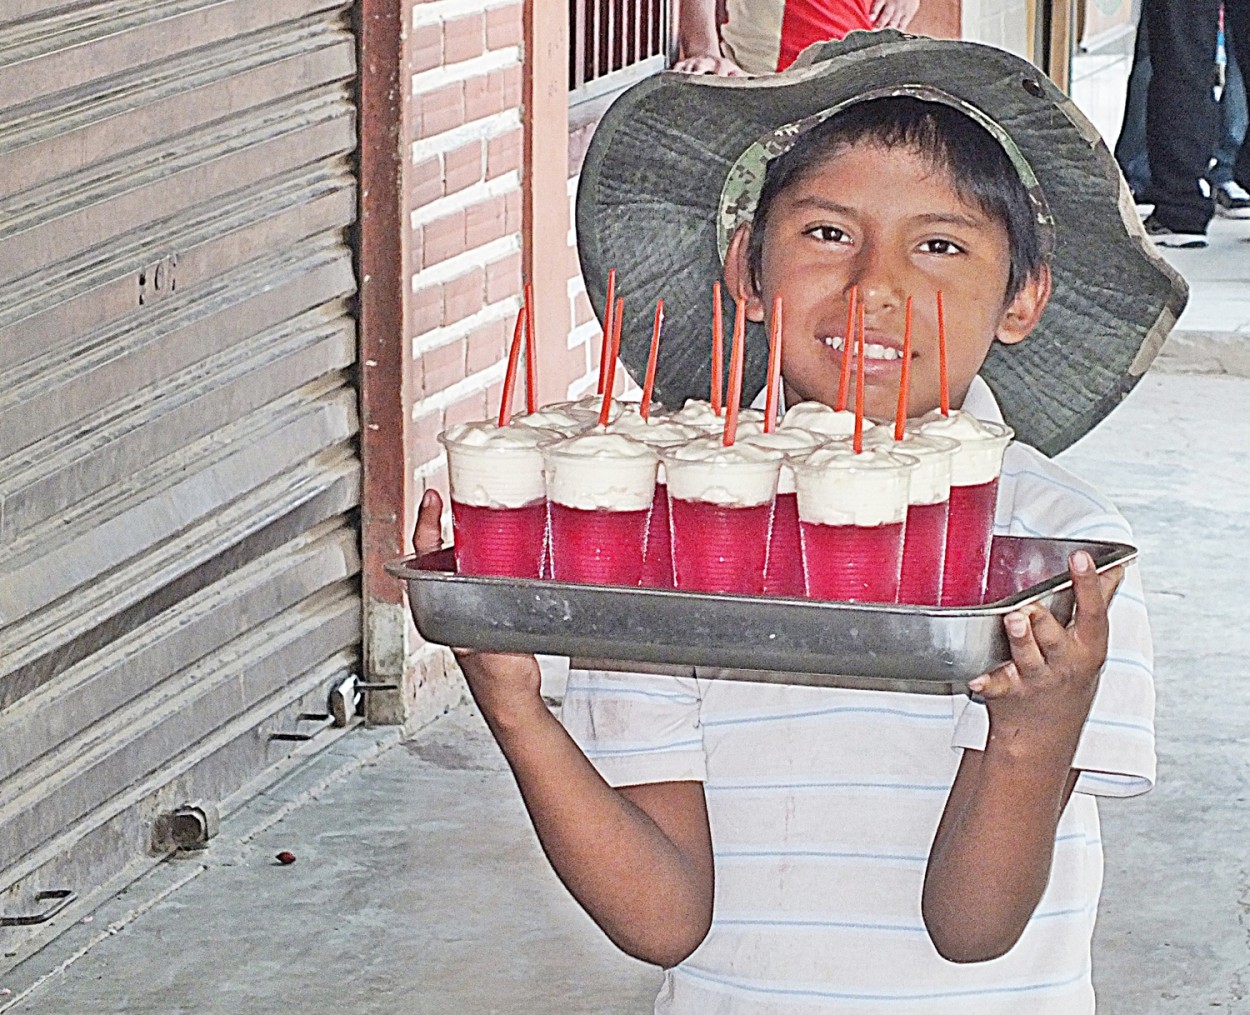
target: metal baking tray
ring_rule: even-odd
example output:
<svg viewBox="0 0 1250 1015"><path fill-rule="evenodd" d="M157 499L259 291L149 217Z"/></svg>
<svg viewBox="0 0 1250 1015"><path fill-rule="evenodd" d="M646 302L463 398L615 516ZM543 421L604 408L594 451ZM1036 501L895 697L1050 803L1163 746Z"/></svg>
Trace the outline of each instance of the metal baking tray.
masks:
<svg viewBox="0 0 1250 1015"><path fill-rule="evenodd" d="M565 655L593 668L640 669L733 679L832 686L860 680L936 685L965 682L1011 658L1001 618L1018 607L1039 602L1066 624L1072 615L1073 595L1066 560L1077 549L1089 551L1099 572L1134 560L1136 548L1120 543L995 536L985 605L954 608L820 601L571 584L552 581L458 576L451 548L386 564L386 571L406 582L411 612L421 636L432 643L497 651Z"/></svg>

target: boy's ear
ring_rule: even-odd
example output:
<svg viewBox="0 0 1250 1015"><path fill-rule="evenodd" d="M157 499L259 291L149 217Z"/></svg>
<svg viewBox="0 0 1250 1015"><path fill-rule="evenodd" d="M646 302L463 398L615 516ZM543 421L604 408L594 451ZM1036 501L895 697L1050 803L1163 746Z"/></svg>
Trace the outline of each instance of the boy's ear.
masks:
<svg viewBox="0 0 1250 1015"><path fill-rule="evenodd" d="M747 301L747 319L756 322L763 322L765 318L763 299L758 294L752 281L749 263L749 250L751 234L751 225L744 223L737 228L731 238L726 256L724 270L725 282L730 298L734 300L743 296Z"/></svg>
<svg viewBox="0 0 1250 1015"><path fill-rule="evenodd" d="M1029 278L1004 310L996 335L998 341L1008 345L1015 344L1025 339L1039 323L1052 292L1052 279L1050 265L1044 264L1035 275Z"/></svg>

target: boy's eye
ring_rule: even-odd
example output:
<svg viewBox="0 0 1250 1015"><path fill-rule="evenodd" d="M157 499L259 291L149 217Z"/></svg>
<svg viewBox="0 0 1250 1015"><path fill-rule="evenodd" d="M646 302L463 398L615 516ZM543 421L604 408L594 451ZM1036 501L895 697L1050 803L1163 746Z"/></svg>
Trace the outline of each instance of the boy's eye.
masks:
<svg viewBox="0 0 1250 1015"><path fill-rule="evenodd" d="M921 245L922 252L940 255L950 255L964 252L962 248L950 240L936 238L924 241Z"/></svg>
<svg viewBox="0 0 1250 1015"><path fill-rule="evenodd" d="M812 236L822 242L829 243L842 243L849 242L850 238L845 231L837 227L826 225L817 225L806 230L806 234Z"/></svg>

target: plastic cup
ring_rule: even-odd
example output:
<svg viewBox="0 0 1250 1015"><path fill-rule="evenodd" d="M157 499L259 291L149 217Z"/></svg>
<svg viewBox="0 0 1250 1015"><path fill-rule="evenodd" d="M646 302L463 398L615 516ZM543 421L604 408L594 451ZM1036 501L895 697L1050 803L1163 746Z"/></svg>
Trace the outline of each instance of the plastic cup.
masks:
<svg viewBox="0 0 1250 1015"><path fill-rule="evenodd" d="M538 446L556 436L547 430L507 426L500 428L491 421L456 425L439 436L448 457L456 568L463 575L532 578L542 577L547 522L542 454Z"/></svg>
<svg viewBox="0 0 1250 1015"><path fill-rule="evenodd" d="M979 420L960 409L946 418L936 412L927 414L916 428L923 436L938 436L956 439L959 444L952 461L951 489L940 601L941 606L980 606L985 595L994 525L999 477L1005 451L1013 436L1013 430L1003 425Z"/></svg>
<svg viewBox="0 0 1250 1015"><path fill-rule="evenodd" d="M558 581L591 584L638 586L641 580L649 517L654 497L658 459L654 450L621 434L593 432L544 444L542 450L545 463L550 543L551 577Z"/></svg>
<svg viewBox="0 0 1250 1015"><path fill-rule="evenodd" d="M789 458L807 455L829 439L824 435L795 427L768 433L748 434L740 438L741 443L781 452L785 456L780 471L762 593L771 596L802 597L805 590L799 528L795 474Z"/></svg>
<svg viewBox="0 0 1250 1015"><path fill-rule="evenodd" d="M672 589L674 583L668 496L665 468L660 463L648 528L641 583L644 587ZM627 404L621 413L607 428L609 432L622 433L651 447L657 451L678 446L701 435L699 429L678 423L667 417L655 415L644 421L637 405Z"/></svg>
<svg viewBox="0 0 1250 1015"><path fill-rule="evenodd" d="M724 449L718 436L710 435L661 453L667 476L675 588L689 591L751 595L762 595L775 496L782 459L780 453L743 444Z"/></svg>
<svg viewBox="0 0 1250 1015"><path fill-rule="evenodd" d="M829 444L794 463L797 479L797 497L806 594L813 599L892 603L898 599L911 473L918 463L915 458L870 447L857 455L849 445Z"/></svg>
<svg viewBox="0 0 1250 1015"><path fill-rule="evenodd" d="M950 494L950 481L953 456L959 445L952 439L906 433L902 441L894 441L891 428L882 426L865 436L865 445L909 455L917 459L917 466L910 476L908 508L898 602L908 604L935 606L939 604L945 553Z"/></svg>

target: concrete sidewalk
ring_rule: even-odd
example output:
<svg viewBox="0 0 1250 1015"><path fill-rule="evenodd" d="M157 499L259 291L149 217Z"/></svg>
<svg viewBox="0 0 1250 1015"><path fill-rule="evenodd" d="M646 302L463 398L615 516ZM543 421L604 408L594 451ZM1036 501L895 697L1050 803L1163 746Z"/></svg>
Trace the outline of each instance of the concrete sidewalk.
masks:
<svg viewBox="0 0 1250 1015"><path fill-rule="evenodd" d="M231 818L212 847L198 858L167 863L1 980L0 1009L30 1015L222 1013L231 1015L361 1013L569 1013L633 1015L651 1011L658 973L615 952L565 894L537 847L507 770L478 716L465 705L400 744L364 730L352 735ZM1095 978L1103 1012L1119 1015L1250 1013L1250 751L1244 734L1250 717L1244 562L1250 551L1250 510L1244 448L1250 447L1250 378L1161 374L1151 374L1110 420L1065 456L1069 465L1116 498L1136 528L1156 634L1160 783L1149 797L1103 805L1107 876L1096 942ZM282 867L272 858L286 848L298 862Z"/></svg>

